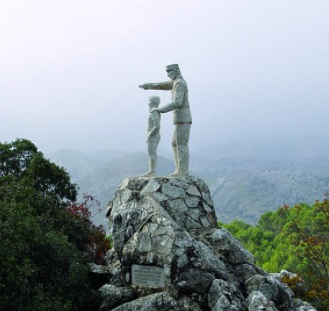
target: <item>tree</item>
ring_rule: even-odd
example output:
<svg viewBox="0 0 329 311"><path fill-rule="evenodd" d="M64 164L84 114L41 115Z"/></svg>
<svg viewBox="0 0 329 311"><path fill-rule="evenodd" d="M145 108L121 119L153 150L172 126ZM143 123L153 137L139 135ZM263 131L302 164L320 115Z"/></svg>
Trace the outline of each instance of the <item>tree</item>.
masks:
<svg viewBox="0 0 329 311"><path fill-rule="evenodd" d="M70 177L66 171L48 160L44 158L43 154L37 150L37 148L31 141L24 139L18 139L11 143L0 143L0 178L8 176L24 181L24 180L36 190L45 196L50 195L58 199L59 202L67 200L76 201L77 189L76 185L70 182Z"/></svg>
<svg viewBox="0 0 329 311"><path fill-rule="evenodd" d="M88 263L94 259L93 254L89 249L96 231L101 236L99 240L106 241L105 232L92 224L86 201L80 204L75 202L77 191L76 185L72 184L66 171L45 159L42 154L29 140L19 139L12 143L0 144L0 283L0 310L15 311L77 310L84 302L90 291L88 279ZM82 218L71 211L73 205L79 206L79 210L85 210ZM102 255L107 250L104 246Z"/></svg>
<svg viewBox="0 0 329 311"><path fill-rule="evenodd" d="M55 218L61 218L62 211L38 214L37 205L47 208L48 204L46 200L38 201L40 197L38 192L33 187L29 187L25 184L23 185L13 180L7 187L1 187L2 194L10 189L10 193L5 193L7 198L0 201L0 251L1 255L0 260L1 271L0 276L0 310L74 310L83 303L84 297L89 291L89 287L87 274L88 270L87 263L82 253L75 244L69 242L68 236L57 227ZM50 199L49 204L54 202Z"/></svg>
<svg viewBox="0 0 329 311"><path fill-rule="evenodd" d="M298 205L292 208L283 208L282 213L286 214L289 220L287 227L289 231L291 243L295 246L294 254L299 262L299 271L297 271L304 283L303 290L300 294L308 300L313 302L320 310L328 310L329 306L329 200L325 199L322 201L316 201L312 207L306 205L300 206Z"/></svg>
<svg viewBox="0 0 329 311"><path fill-rule="evenodd" d="M268 272L277 272L283 269L297 274L296 277L290 278L288 276L283 279L294 291L296 296L304 300L310 301L319 310L329 310L329 304L329 221L329 200L325 199L322 201L317 201L311 206L304 204L300 204L293 207L285 206L274 212L268 212L262 215L258 223L255 227L239 222L234 222L224 226L241 241L246 248L253 253L256 259L256 263Z"/></svg>
<svg viewBox="0 0 329 311"><path fill-rule="evenodd" d="M84 194L83 200L81 203L75 202L70 202L68 209L68 213L78 220L75 222L83 226L85 232L88 232L87 239L87 244L86 253L91 261L95 263L100 265L105 264L105 257L106 253L111 247L111 243L110 238L106 237L105 229L101 225L97 226L92 223L91 218L91 211L90 213L91 206L99 206L100 202L91 195Z"/></svg>

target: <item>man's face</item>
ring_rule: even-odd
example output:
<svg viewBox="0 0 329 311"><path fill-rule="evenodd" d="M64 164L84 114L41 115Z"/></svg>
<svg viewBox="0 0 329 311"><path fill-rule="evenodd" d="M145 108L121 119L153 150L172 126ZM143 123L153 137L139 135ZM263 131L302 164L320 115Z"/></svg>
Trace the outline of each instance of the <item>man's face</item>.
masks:
<svg viewBox="0 0 329 311"><path fill-rule="evenodd" d="M176 78L176 74L174 70L170 69L171 70L167 70L167 74L170 79L173 80Z"/></svg>

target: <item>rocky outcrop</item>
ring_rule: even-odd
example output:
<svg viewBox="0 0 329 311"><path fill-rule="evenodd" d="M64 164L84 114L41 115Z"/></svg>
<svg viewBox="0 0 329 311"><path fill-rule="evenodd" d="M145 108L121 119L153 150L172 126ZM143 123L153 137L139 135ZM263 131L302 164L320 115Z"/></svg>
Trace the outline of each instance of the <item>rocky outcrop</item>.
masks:
<svg viewBox="0 0 329 311"><path fill-rule="evenodd" d="M293 294L279 280L256 266L254 257L226 230L218 227L214 208L208 187L203 181L195 177L175 178L160 177L156 178L137 177L126 179L122 182L108 208L107 214L115 248L109 252L107 258L109 281L99 289L103 300L100 310L175 310L188 311L209 310L213 311L222 310L232 311L251 310L286 311L315 310L306 304L294 301Z"/></svg>

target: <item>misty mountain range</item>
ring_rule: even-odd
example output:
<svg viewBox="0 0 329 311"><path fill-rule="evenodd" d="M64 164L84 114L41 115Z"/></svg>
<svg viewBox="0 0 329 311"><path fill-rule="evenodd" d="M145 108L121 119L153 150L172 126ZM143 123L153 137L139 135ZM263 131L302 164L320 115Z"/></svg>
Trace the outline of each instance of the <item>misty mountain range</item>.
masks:
<svg viewBox="0 0 329 311"><path fill-rule="evenodd" d="M304 138L292 140L235 142L237 143L205 146L201 149L191 152L190 174L202 178L208 185L211 191L217 215L219 221L227 223L237 219L255 225L262 214L268 211L273 211L285 204L290 206L303 202L311 204L316 200L323 200L325 193L329 193L329 149L328 138ZM71 176L71 180L79 186L79 196L85 193L94 195L101 203L102 212L94 216L95 224L102 224L107 227L105 213L107 202L113 198L114 193L124 178L138 176L147 171L148 167L148 157L146 152L134 153L104 150L89 154L74 150L61 150L45 156L58 165L64 167ZM158 157L158 176L165 176L174 170L173 160L166 155Z"/></svg>

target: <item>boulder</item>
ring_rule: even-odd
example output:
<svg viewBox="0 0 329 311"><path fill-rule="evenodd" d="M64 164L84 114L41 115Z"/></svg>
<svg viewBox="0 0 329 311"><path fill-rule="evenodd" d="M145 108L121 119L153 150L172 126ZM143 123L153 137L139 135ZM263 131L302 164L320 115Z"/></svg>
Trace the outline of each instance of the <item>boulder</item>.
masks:
<svg viewBox="0 0 329 311"><path fill-rule="evenodd" d="M130 301L134 300L136 297L135 293L132 288L124 287L118 287L113 285L107 284L102 286L99 290L103 299L100 309L102 311L107 311L112 310L116 307Z"/></svg>
<svg viewBox="0 0 329 311"><path fill-rule="evenodd" d="M126 178L120 185L108 207L107 213L114 246L107 256L107 268L110 273L108 284L99 289L104 299L102 310L172 310L226 310L230 311L247 310L266 310L291 311L301 307L300 300L297 305L292 295L278 279L256 266L254 257L225 229L218 227L215 211L208 187L200 178L190 176L181 178L158 177L154 178L144 177ZM112 307L110 300L116 301Z"/></svg>

